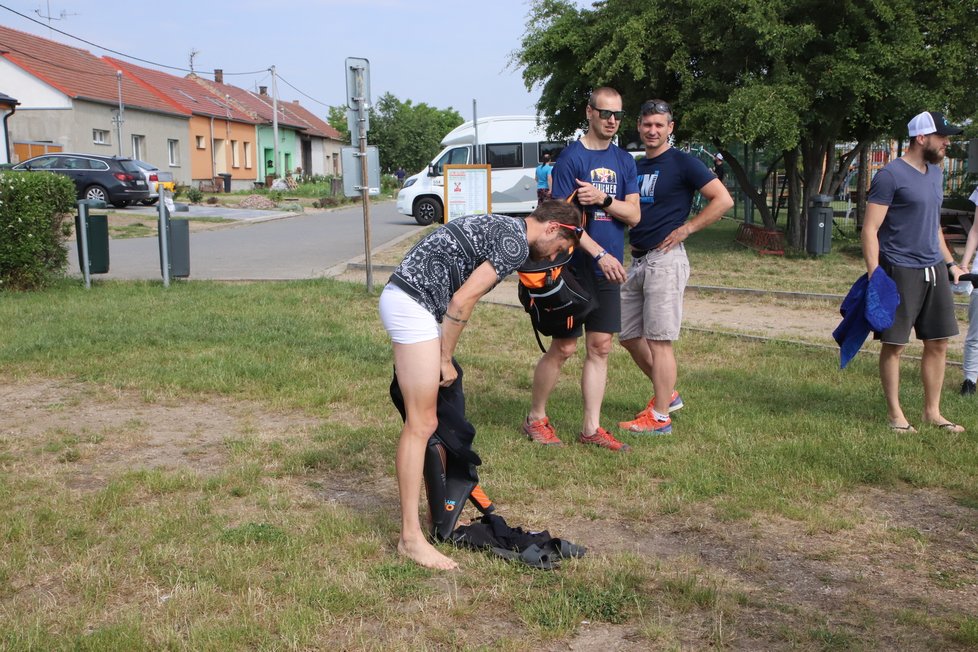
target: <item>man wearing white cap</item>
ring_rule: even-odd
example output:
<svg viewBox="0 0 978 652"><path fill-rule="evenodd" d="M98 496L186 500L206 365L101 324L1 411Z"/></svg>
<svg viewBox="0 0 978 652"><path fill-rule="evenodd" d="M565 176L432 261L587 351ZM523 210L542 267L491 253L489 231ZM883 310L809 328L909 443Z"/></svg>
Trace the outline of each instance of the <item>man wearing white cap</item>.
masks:
<svg viewBox="0 0 978 652"><path fill-rule="evenodd" d="M879 364L880 377L886 401L890 428L898 432L917 432L905 416L899 401L900 357L909 340L911 326L923 344L921 373L924 389L922 422L957 434L965 429L943 417L940 408L948 339L958 333L949 279L949 273L956 283L964 270L956 265L941 233L940 214L943 197L943 173L941 165L951 136L961 134L962 128L950 124L940 112L922 112L908 122L909 146L904 155L888 164L876 174L871 185L861 238L864 258L869 277L880 267L896 282L901 300L891 327L877 334L882 343Z"/></svg>

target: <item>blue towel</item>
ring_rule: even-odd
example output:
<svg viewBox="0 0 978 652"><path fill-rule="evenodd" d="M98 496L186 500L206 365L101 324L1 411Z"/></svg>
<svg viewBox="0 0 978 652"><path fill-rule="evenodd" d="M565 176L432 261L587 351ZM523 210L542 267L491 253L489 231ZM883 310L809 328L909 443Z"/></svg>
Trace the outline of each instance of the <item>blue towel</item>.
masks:
<svg viewBox="0 0 978 652"><path fill-rule="evenodd" d="M897 307L900 302L899 293L895 284L882 268L878 268L869 279L865 273L855 282L841 304L840 311L843 319L833 332L833 337L840 347L840 368L845 368L861 347L870 333L883 331L892 325Z"/></svg>

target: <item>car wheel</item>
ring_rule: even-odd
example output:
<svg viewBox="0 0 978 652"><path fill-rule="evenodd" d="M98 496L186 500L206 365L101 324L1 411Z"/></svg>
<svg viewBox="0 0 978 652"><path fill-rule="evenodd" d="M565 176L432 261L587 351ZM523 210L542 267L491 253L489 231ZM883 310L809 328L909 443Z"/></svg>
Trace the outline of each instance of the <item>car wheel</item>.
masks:
<svg viewBox="0 0 978 652"><path fill-rule="evenodd" d="M119 201L115 201L111 202L114 207L119 208L125 208L129 206L131 202L123 200Z"/></svg>
<svg viewBox="0 0 978 652"><path fill-rule="evenodd" d="M143 205L150 206L154 205L157 201L158 197L156 198L140 200Z"/></svg>
<svg viewBox="0 0 978 652"><path fill-rule="evenodd" d="M98 185L93 185L85 189L84 198L90 200L107 201L107 197L108 197L106 189L102 186Z"/></svg>
<svg viewBox="0 0 978 652"><path fill-rule="evenodd" d="M436 199L428 197L423 197L415 202L413 213L416 221L419 225L426 226L438 222L439 224L442 220L443 211L441 203Z"/></svg>

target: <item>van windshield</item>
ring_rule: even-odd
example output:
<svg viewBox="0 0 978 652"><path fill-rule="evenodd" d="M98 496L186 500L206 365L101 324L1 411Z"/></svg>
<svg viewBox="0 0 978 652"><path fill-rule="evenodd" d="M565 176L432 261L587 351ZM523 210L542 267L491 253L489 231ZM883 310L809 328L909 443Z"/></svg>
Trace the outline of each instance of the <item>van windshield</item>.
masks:
<svg viewBox="0 0 978 652"><path fill-rule="evenodd" d="M447 165L463 165L469 163L468 157L469 151L469 147L457 147L449 150L444 153L433 166L437 175L442 175L444 166Z"/></svg>

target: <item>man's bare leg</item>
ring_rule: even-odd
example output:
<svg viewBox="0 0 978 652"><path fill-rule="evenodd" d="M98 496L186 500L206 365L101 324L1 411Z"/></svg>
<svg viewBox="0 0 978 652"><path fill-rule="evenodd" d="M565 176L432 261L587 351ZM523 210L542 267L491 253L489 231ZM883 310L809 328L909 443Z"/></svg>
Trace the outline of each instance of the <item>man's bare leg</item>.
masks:
<svg viewBox="0 0 978 652"><path fill-rule="evenodd" d="M582 433L586 435L592 435L600 424L601 409L606 388L607 376L608 356L612 347L613 337L611 333L588 332L585 339L586 347L586 356L583 366L581 384L584 408Z"/></svg>
<svg viewBox="0 0 978 652"><path fill-rule="evenodd" d="M889 425L898 429L910 425L902 410L899 398L900 372L900 359L905 346L883 343L881 349L879 360L879 371L882 387L887 405Z"/></svg>
<svg viewBox="0 0 978 652"><path fill-rule="evenodd" d="M539 360L534 371L529 418L534 421L546 417L546 408L548 400L559 378L560 371L564 363L576 352L577 338L554 338L546 353Z"/></svg>
<svg viewBox="0 0 978 652"><path fill-rule="evenodd" d="M437 395L440 377L440 339L434 339L414 344L393 344L396 376L404 399L406 419L400 435L395 462L401 507L401 534L398 546L399 553L428 568L449 570L457 567L457 563L438 551L425 537L420 524L419 509L425 450L429 439L437 427Z"/></svg>
<svg viewBox="0 0 978 652"><path fill-rule="evenodd" d="M652 378L655 400L654 410L660 414L669 415L669 408L677 381L678 369L672 342L668 340L647 340L648 347L651 352L653 361L653 369Z"/></svg>
<svg viewBox="0 0 978 652"><path fill-rule="evenodd" d="M942 388L944 380L948 339L940 339L938 340L925 340L921 364L921 372L924 390L924 404L923 421L935 425L946 424L950 421L941 415L940 403ZM957 428L951 431L958 432Z"/></svg>

